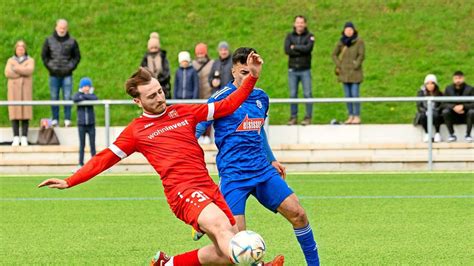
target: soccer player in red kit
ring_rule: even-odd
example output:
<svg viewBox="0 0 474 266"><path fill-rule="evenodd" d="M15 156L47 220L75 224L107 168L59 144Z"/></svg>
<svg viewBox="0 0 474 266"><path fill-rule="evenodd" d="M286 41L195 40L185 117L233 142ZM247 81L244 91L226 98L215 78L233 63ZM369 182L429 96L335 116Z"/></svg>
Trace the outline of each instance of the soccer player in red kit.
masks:
<svg viewBox="0 0 474 266"><path fill-rule="evenodd" d="M141 68L128 79L125 85L127 92L138 106L143 109L143 115L131 122L124 130L112 145L98 154L72 176L65 179L48 179L37 185L40 187L47 186L51 188L66 189L87 181L120 161L135 152L142 153L161 178L167 200L172 211L179 219L192 226L195 230L207 233L213 244L185 253L171 257L166 256L163 252L159 251L152 261L151 265L162 265L190 266L206 264L229 264L230 260L229 247L230 240L238 231L232 214L217 186L209 176L204 160L204 154L195 137L195 130L197 123L226 116L234 112L246 99L252 91L261 71L263 61L257 53L251 53L247 59L248 68L250 75L237 90L223 101L207 104L193 104L189 105L179 104L166 106L166 100L160 83L152 76L148 70Z"/></svg>

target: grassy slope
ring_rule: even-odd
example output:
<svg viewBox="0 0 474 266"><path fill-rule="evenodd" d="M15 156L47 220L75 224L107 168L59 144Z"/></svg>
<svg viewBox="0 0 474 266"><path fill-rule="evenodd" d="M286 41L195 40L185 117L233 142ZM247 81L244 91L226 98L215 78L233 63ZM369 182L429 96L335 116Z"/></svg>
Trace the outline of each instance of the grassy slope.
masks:
<svg viewBox="0 0 474 266"><path fill-rule="evenodd" d="M322 261L327 265L375 265L398 264L457 265L470 264L474 257L472 246L474 235L472 198L452 199L313 199L304 196L431 195L474 195L474 174L399 174L291 175L288 179L289 184L302 199L302 203L309 215L319 246ZM172 254L199 247L208 242L193 242L190 238L190 228L179 221L171 214L164 200L154 201L5 201L0 199L1 212L0 219L0 251L4 264L20 264L27 259L30 264L73 265L138 265L145 265L158 248ZM103 176L74 189L63 191L34 188L44 177L5 177L0 177L1 198L37 198L164 197L157 176ZM303 257L290 227L285 220L265 210L251 197L247 211L249 228L262 234L269 247L269 257L282 252L287 258L287 265L304 265Z"/></svg>
<svg viewBox="0 0 474 266"><path fill-rule="evenodd" d="M367 53L365 64L366 81L362 85L362 96L414 96L426 73L435 73L443 87L449 83L451 74L454 70L461 69L467 73L470 80L474 79L474 54L472 45L474 30L470 25L474 12L473 1L453 0L408 1L402 0L301 1L265 1L257 0L250 3L217 1L170 1L166 3L135 1L128 3L120 1L79 1L72 3L65 1L26 1L14 3L1 1L0 29L0 62L6 62L17 39L22 38L28 42L30 54L37 60L34 94L34 99L48 99L47 73L40 59L41 46L46 36L51 34L56 18L63 17L69 19L71 33L79 42L83 58L75 74L75 85L81 76L90 76L94 80L98 96L103 99L120 99L127 98L123 91L123 82L139 63L145 49L150 31L158 31L162 37L162 47L168 51L173 73L177 66L177 53L181 50L193 50L194 44L203 41L209 43L211 56L216 58L216 52L213 48L221 40L228 40L233 48L241 46L253 46L262 54L267 63L259 85L273 97L288 97L287 80L287 59L283 52L283 39L290 29L294 14L303 14L308 17L310 30L316 34L312 74L315 97L342 97L342 91L333 74L334 67L330 58L332 50L339 37L342 24L348 20L354 21L366 43ZM362 111L365 123L409 123L413 115L413 104L365 104ZM317 123L326 123L332 118L345 119L345 105L323 105L315 107L315 118ZM112 124L123 125L139 113L138 109L130 107L113 107ZM288 117L289 105L273 105L271 113L272 124L284 123ZM35 118L50 117L49 107L35 108ZM2 74L0 78L0 99L6 99L6 81ZM0 107L0 125L8 125L7 108ZM103 123L103 108L98 108L99 123Z"/></svg>

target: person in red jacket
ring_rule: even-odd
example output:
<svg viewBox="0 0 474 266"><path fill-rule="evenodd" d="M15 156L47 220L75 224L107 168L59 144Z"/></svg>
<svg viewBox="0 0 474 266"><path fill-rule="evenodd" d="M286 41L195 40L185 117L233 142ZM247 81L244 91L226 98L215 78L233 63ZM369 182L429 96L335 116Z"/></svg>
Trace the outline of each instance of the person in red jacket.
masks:
<svg viewBox="0 0 474 266"><path fill-rule="evenodd" d="M138 106L144 110L142 116L133 120L124 130L112 145L95 156L71 177L64 179L48 179L37 185L40 187L47 186L51 188L64 189L73 187L92 178L120 161L135 152L142 153L160 176L164 187L164 191L170 208L177 217L197 230L208 234L213 244L185 253L170 257L159 251L152 260L151 265L178 265L228 264L230 260L229 247L230 240L237 232L233 216L217 186L208 174L204 160L204 154L195 137L196 124L203 121L216 119L233 113L245 100L251 93L260 73L263 61L257 53L251 53L247 59L247 68L251 74L235 92L223 101L209 104L199 104L187 105L179 104L167 106L163 90L160 84L147 69L141 68L128 79L125 85L127 92Z"/></svg>

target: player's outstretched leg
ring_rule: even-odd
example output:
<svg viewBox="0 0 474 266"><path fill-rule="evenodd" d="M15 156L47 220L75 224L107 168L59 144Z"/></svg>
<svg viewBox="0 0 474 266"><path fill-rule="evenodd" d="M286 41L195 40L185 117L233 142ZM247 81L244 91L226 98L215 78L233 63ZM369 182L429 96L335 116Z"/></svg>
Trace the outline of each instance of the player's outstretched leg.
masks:
<svg viewBox="0 0 474 266"><path fill-rule="evenodd" d="M206 233L215 245L210 245L200 249L198 254L200 262L203 264L217 263L222 264L226 264L230 263L229 245L232 237L238 232L237 227L232 225L229 219L228 214L224 213L224 211L212 202L203 209L198 218L198 222L200 229Z"/></svg>
<svg viewBox="0 0 474 266"><path fill-rule="evenodd" d="M300 245L303 251L308 266L314 266L319 265L319 257L316 243L314 239L313 233L310 225L305 211L295 194L293 193L284 200L276 210L283 215L293 226L295 234Z"/></svg>
<svg viewBox="0 0 474 266"><path fill-rule="evenodd" d="M221 265L227 265L231 264L229 249L230 240L237 232L237 226L232 226L228 216L214 203L209 203L201 212L197 220L200 229L206 233L213 243L200 249L177 255L172 257L168 257L162 252L158 252L152 261L151 265L156 266L198 266L206 264Z"/></svg>

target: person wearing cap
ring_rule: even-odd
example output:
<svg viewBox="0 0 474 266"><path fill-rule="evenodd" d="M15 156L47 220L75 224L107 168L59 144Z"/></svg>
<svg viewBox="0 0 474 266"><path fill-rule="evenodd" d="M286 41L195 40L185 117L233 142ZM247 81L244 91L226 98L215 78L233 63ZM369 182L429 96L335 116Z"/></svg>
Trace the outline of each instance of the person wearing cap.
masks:
<svg viewBox="0 0 474 266"><path fill-rule="evenodd" d="M312 87L311 66L312 54L315 38L313 34L308 30L305 16L297 15L294 20L293 31L287 34L284 45L285 51L289 58L288 65L288 78L290 94L290 98L298 98L298 85L301 81L303 89L303 96L306 98L312 98ZM306 104L306 113L301 125L307 125L311 124L313 109L313 104ZM291 104L291 115L287 125L295 125L297 122L298 104Z"/></svg>
<svg viewBox="0 0 474 266"><path fill-rule="evenodd" d="M199 79L196 70L192 67L191 62L191 57L189 52L185 51L181 51L178 55L179 67L175 75L173 97L175 99L199 99Z"/></svg>
<svg viewBox="0 0 474 266"><path fill-rule="evenodd" d="M208 49L206 44L202 43L198 43L195 48L195 59L191 62L198 75L199 79L199 99L207 99L211 96L212 92L212 88L208 81L208 77L209 77L214 60L210 59L208 55Z"/></svg>
<svg viewBox="0 0 474 266"><path fill-rule="evenodd" d="M33 80L32 78L35 66L35 60L28 56L26 43L24 41L20 40L15 43L14 55L10 58L8 60L5 67L5 75L8 80L7 86L8 90L8 94L7 99L10 101L32 101L32 87ZM29 122L32 118L32 106L8 106L9 118L11 120L13 131L13 139L12 146L28 146L28 141L27 139ZM20 120L22 129L20 139Z"/></svg>
<svg viewBox="0 0 474 266"><path fill-rule="evenodd" d="M214 60L210 59L208 55L208 49L206 44L202 43L198 43L195 48L195 58L192 63L192 64L198 75L199 79L199 99L208 99L211 95L213 91L212 87L208 80ZM211 144L211 127L209 127L199 140L200 143L205 144Z"/></svg>
<svg viewBox="0 0 474 266"><path fill-rule="evenodd" d="M336 66L335 72L338 77L338 80L343 83L345 97L350 98L359 98L360 85L363 80L363 72L362 65L365 58L365 45L363 40L358 36L358 32L352 22L346 22L340 40L333 51L332 58ZM360 103L352 103L347 103L348 114L348 118L345 122L345 124L361 124L360 113Z"/></svg>
<svg viewBox="0 0 474 266"><path fill-rule="evenodd" d="M86 134L88 134L91 154L91 157L95 156L96 152L95 139L96 132L95 127L95 120L94 105L77 105L77 121L79 136L79 168L84 165L84 156L85 140ZM89 101L98 100L98 97L94 93L94 88L91 79L87 77L83 77L80 81L79 85L79 89L77 93L73 96L73 100L76 104L82 101Z"/></svg>
<svg viewBox="0 0 474 266"><path fill-rule="evenodd" d="M213 89L213 93L225 87L229 82L233 80L232 71L232 56L229 45L226 41L221 41L218 45L218 49L219 59L214 61L208 79L209 83Z"/></svg>
<svg viewBox="0 0 474 266"><path fill-rule="evenodd" d="M64 19L57 20L55 30L52 35L47 38L44 43L41 56L44 64L49 72L49 83L51 100L59 100L61 88L63 91L63 100L71 100L73 88L73 72L77 67L81 58L79 46L76 40L70 36L68 29L68 22ZM64 126L67 127L71 124L71 106L66 105L64 108ZM52 126L58 126L59 122L59 106L51 106L52 112Z"/></svg>
<svg viewBox="0 0 474 266"><path fill-rule="evenodd" d="M447 127L449 132L448 142L452 142L457 141L453 125L456 124L462 124L466 123L466 128L465 141L472 142L473 140L471 133L472 128L474 120L474 102L447 102L443 104L442 114ZM465 79L463 71L456 71L453 75L453 84L446 87L444 95L447 96L474 96L474 88L471 86L465 83Z"/></svg>
<svg viewBox="0 0 474 266"><path fill-rule="evenodd" d="M443 95L439 88L438 82L436 76L432 74L430 74L425 77L424 82L417 94L418 97L425 97L432 96L437 97ZM417 113L415 117L414 124L417 125L422 125L425 133L423 140L424 142L428 142L429 139L427 122L429 117L427 116L428 110L427 101L421 101L416 103L417 109ZM440 127L443 120L441 114L441 102L434 102L433 111L433 124L435 128L434 142L441 142L442 140L440 133Z"/></svg>
<svg viewBox="0 0 474 266"><path fill-rule="evenodd" d="M168 60L166 56L166 51L161 49L159 34L156 32L152 32L148 41L147 46L147 51L143 57L141 64L142 67L148 68L153 75L154 78L158 79L162 87L165 94L166 98L171 99L171 87L170 80L171 75L170 68Z"/></svg>

